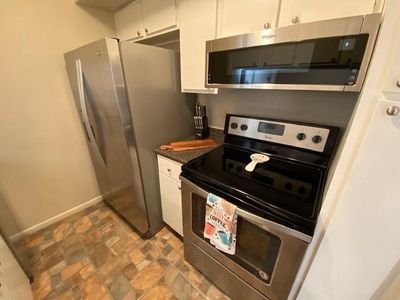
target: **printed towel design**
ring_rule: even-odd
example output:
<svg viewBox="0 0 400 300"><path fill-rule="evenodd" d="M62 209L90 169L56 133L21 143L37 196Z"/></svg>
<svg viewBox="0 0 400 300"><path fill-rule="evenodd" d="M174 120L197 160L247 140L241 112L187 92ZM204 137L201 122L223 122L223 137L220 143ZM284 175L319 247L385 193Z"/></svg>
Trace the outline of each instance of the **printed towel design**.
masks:
<svg viewBox="0 0 400 300"><path fill-rule="evenodd" d="M209 193L207 199L205 220L204 237L210 239L210 243L215 246L219 250L232 255L235 254L236 244L236 231L237 223L236 206L221 198L213 194Z"/></svg>

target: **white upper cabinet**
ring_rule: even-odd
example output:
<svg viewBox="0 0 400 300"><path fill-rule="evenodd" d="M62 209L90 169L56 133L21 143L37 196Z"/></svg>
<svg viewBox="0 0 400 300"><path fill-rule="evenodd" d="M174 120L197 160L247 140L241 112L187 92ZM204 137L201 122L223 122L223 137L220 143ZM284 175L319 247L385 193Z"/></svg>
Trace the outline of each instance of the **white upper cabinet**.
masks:
<svg viewBox="0 0 400 300"><path fill-rule="evenodd" d="M292 25L298 23L304 23L327 19L331 19L366 14L380 11L381 7L381 1L371 0L296 0L282 0L279 21L279 26L283 26Z"/></svg>
<svg viewBox="0 0 400 300"><path fill-rule="evenodd" d="M217 37L223 37L259 31L269 27L275 27L277 20L280 0L249 0L245 1L241 0L218 0L218 16Z"/></svg>
<svg viewBox="0 0 400 300"><path fill-rule="evenodd" d="M149 35L177 26L177 16L176 5L175 0L142 0L143 22L145 29L146 34Z"/></svg>
<svg viewBox="0 0 400 300"><path fill-rule="evenodd" d="M123 40L137 40L163 33L175 28L177 25L177 17L176 0L137 0L126 6L114 14L118 35Z"/></svg>
<svg viewBox="0 0 400 300"><path fill-rule="evenodd" d="M114 16L118 34L119 38L123 40L130 40L143 38L145 35L142 18L142 10L140 1L135 1L117 12L116 12Z"/></svg>
<svg viewBox="0 0 400 300"><path fill-rule="evenodd" d="M210 89L205 87L205 70L206 64L205 41L215 39L216 35L217 0L181 0L179 5L180 9L179 23L180 31L180 47L181 69L181 86L183 92L204 93L216 93L218 89Z"/></svg>

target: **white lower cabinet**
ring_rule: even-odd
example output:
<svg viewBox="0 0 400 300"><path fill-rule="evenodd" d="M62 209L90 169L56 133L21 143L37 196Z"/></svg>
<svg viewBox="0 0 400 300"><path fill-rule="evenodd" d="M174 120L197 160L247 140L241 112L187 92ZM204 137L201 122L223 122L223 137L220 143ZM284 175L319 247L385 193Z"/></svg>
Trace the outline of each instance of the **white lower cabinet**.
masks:
<svg viewBox="0 0 400 300"><path fill-rule="evenodd" d="M180 235L183 236L182 213L181 183L180 180L175 177L175 172L170 171L180 169L182 165L169 159L159 156L158 155L159 176L161 199L163 221L167 224Z"/></svg>

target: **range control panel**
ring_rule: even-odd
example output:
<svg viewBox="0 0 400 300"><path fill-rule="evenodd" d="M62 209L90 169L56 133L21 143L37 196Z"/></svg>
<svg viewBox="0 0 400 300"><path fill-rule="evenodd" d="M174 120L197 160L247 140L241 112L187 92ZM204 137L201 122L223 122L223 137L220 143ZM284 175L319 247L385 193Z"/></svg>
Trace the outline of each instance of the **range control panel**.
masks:
<svg viewBox="0 0 400 300"><path fill-rule="evenodd" d="M329 134L329 129L320 127L303 125L292 123L283 122L244 117L230 116L228 127L228 133L234 135L281 144L292 146L319 152L324 152L325 147Z"/></svg>

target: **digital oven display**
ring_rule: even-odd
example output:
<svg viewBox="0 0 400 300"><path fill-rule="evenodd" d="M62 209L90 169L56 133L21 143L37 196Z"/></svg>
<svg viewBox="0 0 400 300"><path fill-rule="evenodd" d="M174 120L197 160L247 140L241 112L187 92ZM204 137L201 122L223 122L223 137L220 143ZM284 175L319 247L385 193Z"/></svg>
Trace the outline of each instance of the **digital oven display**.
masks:
<svg viewBox="0 0 400 300"><path fill-rule="evenodd" d="M284 132L285 126L283 125L273 123L263 122L259 122L258 127L258 132L265 133L282 136Z"/></svg>

